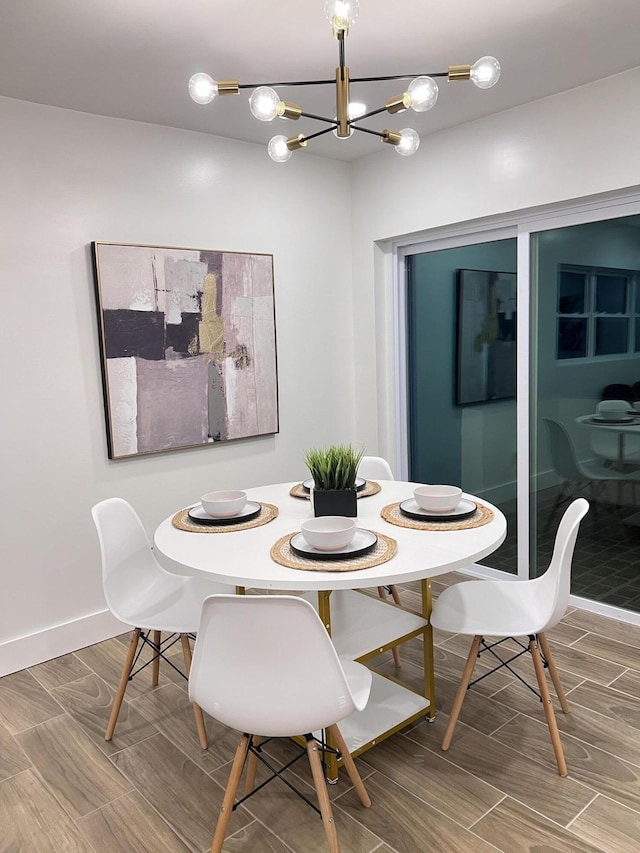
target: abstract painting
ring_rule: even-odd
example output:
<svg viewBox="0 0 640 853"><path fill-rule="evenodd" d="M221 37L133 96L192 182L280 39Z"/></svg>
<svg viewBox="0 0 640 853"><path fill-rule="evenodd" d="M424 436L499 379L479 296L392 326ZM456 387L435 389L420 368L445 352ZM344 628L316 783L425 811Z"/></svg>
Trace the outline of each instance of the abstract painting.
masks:
<svg viewBox="0 0 640 853"><path fill-rule="evenodd" d="M458 274L457 315L457 356L456 405L487 402L516 397L516 288L517 278L515 273L459 269Z"/></svg>
<svg viewBox="0 0 640 853"><path fill-rule="evenodd" d="M278 432L278 400L272 255L95 242L93 248L109 458L115 459L193 447Z"/></svg>

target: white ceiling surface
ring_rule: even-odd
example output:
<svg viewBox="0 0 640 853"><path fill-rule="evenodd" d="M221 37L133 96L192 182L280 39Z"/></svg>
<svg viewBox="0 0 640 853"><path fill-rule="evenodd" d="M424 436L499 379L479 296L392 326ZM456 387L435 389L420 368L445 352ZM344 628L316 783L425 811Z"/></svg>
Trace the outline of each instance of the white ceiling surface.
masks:
<svg viewBox="0 0 640 853"><path fill-rule="evenodd" d="M235 79L246 83L334 78L339 49L324 15L322 0L39 0L0 0L0 95L92 113L159 124L265 144L275 134L313 133L325 126L312 120L259 122L248 113L247 92L218 99L208 106L197 105L188 97L187 81L194 72L204 70L216 79ZM346 39L346 61L352 77L445 71L449 65L471 63L486 54L498 57L503 75L495 88L481 91L469 82L441 83L436 107L425 113L384 114L366 122L373 129L413 127L422 135L491 114L640 65L640 0L412 0L361 0L360 15ZM360 133L341 141L330 134L310 142L307 151L347 161L381 149L378 138ZM328 116L336 114L334 86L280 89L282 98L300 104L305 111ZM351 85L351 100L365 100L371 109L382 106L387 98L402 92L407 84L397 82Z"/></svg>

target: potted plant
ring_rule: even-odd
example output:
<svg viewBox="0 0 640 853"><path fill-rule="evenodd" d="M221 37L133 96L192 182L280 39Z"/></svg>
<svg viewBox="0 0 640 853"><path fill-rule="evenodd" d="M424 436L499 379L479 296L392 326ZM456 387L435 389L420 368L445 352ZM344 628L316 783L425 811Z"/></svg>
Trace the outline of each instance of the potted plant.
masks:
<svg viewBox="0 0 640 853"><path fill-rule="evenodd" d="M314 481L311 498L315 516L337 515L355 517L357 513L356 477L359 464L364 454L364 448L358 451L354 450L351 445L333 445L325 448L312 448L305 451L304 460Z"/></svg>

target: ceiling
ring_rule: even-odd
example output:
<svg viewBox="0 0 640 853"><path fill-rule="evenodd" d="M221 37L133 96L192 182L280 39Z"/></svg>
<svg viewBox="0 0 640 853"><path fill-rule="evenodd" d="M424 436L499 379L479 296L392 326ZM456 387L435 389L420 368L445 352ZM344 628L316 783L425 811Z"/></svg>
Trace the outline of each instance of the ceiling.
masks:
<svg viewBox="0 0 640 853"><path fill-rule="evenodd" d="M275 134L313 133L325 126L311 120L258 122L248 113L247 93L218 99L206 107L195 104L187 94L187 81L195 71L206 71L216 79L236 78L243 83L334 78L338 48L324 15L322 0L61 0L0 0L0 95L97 114L159 124L264 144ZM442 83L436 107L425 113L385 114L366 123L373 129L414 127L422 136L596 80L640 65L640 0L463 0L393 0L361 0L360 15L346 39L346 62L353 77L445 71L449 65L470 63L487 54L498 57L503 75L495 88L481 91L469 82ZM343 141L330 134L310 142L307 151L346 161L380 150L380 140L361 132ZM334 86L280 89L283 98L300 104L306 112L330 116L336 112ZM402 92L406 84L399 82L351 85L351 99L367 101L370 110L382 106L387 99Z"/></svg>

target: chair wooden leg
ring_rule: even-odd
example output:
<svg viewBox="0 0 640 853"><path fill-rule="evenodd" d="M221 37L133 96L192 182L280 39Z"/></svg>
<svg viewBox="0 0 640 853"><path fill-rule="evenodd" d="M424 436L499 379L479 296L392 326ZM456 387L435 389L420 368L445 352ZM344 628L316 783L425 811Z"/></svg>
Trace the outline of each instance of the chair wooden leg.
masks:
<svg viewBox="0 0 640 853"><path fill-rule="evenodd" d="M475 666L482 637L476 634L473 639L461 680L450 714L448 723L442 743L441 748L445 751L449 749L453 734L464 700L471 677Z"/></svg>
<svg viewBox="0 0 640 853"><path fill-rule="evenodd" d="M249 752L247 762L247 772L245 782L245 794L249 794L254 788L257 769L257 762L258 760L252 752ZM258 747L263 737L254 735L252 741L253 747Z"/></svg>
<svg viewBox="0 0 640 853"><path fill-rule="evenodd" d="M367 808L371 807L371 801L352 757L337 724L328 727L327 731L332 735L334 741L341 754L344 766L363 806Z"/></svg>
<svg viewBox="0 0 640 853"><path fill-rule="evenodd" d="M538 633L538 639L542 653L546 661L553 684L561 706L563 713L567 714L570 710L568 702L562 686L557 668L550 649L548 641L544 633Z"/></svg>
<svg viewBox="0 0 640 853"><path fill-rule="evenodd" d="M208 740L203 713L201 708L195 703L193 703L193 708L196 725L198 733L199 742L202 749L208 749ZM187 677L190 672L192 658L189 638L187 634L180 634Z"/></svg>
<svg viewBox="0 0 640 853"><path fill-rule="evenodd" d="M323 823L330 853L339 853L339 848L334 818L322 767L322 763L318 754L318 746L314 739L310 737L307 741L307 752L317 795Z"/></svg>
<svg viewBox="0 0 640 853"><path fill-rule="evenodd" d="M161 637L161 632L157 630L153 632L153 642L156 647L156 656L152 664L152 686L154 687L158 686L159 682L160 653Z"/></svg>
<svg viewBox="0 0 640 853"><path fill-rule="evenodd" d="M105 740L110 741L113 735L124 696L133 664L139 641L141 632L141 628L135 628L132 632L130 643L126 658L123 667L118 687L114 699L105 735Z"/></svg>
<svg viewBox="0 0 640 853"><path fill-rule="evenodd" d="M547 722L558 768L559 775L563 777L567 776L567 768L561 743L549 690L546 680L544 670L537 639L532 637L529 643L529 649L531 654L541 696Z"/></svg>
<svg viewBox="0 0 640 853"><path fill-rule="evenodd" d="M243 769L249 745L249 736L243 734L237 747L234 759L215 830L211 849L211 853L221 853L232 812L236 795Z"/></svg>

